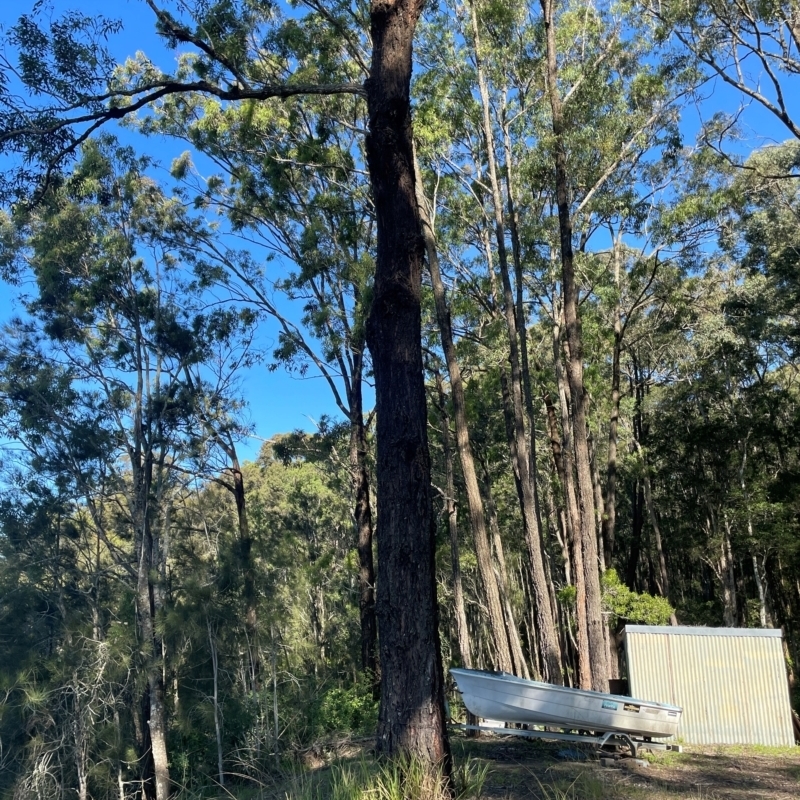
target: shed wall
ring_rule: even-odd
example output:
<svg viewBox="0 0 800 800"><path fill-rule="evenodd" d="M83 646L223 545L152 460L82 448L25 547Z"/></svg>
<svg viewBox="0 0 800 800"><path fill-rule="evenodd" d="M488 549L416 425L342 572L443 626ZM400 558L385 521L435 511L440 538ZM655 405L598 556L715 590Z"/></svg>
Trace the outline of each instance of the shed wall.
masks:
<svg viewBox="0 0 800 800"><path fill-rule="evenodd" d="M625 633L629 685L631 696L674 704L684 708L677 736L687 743L708 744L720 743L792 746L794 742L788 687L780 631L770 630L627 626Z"/></svg>

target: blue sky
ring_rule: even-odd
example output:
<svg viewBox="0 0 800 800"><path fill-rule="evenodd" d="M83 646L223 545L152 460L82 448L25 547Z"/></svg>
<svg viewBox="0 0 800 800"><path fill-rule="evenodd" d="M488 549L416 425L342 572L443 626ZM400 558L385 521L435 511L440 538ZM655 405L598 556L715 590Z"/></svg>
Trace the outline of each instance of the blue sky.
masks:
<svg viewBox="0 0 800 800"><path fill-rule="evenodd" d="M242 456L254 459L263 442L276 434L300 429L312 432L321 416L341 417L327 383L310 368L306 377L300 378L280 369L270 373L265 366L250 368L242 377L241 386L249 405L249 415L256 433L250 441L242 444ZM175 53L166 49L154 30L154 15L142 0L116 0L112 3L95 0L59 0L55 5L56 10L77 9L86 14L102 14L124 20L124 29L108 42L114 56L121 60L139 50L145 52L152 61L167 70L174 63ZM144 137L128 130L118 130L117 135L140 152L149 154L167 169L173 159L186 149L186 144L159 137ZM26 287L14 288L0 281L0 324L21 311L18 296ZM0 23L5 27L15 22L20 15L28 13L34 0L12 0L0 8ZM268 352L277 339L279 325L268 319L260 325L257 347ZM292 321L300 322L301 306L286 301L279 307ZM367 388L364 404L368 410L373 402L372 394ZM193 154L201 168L203 161Z"/></svg>
<svg viewBox="0 0 800 800"><path fill-rule="evenodd" d="M339 416L327 384L310 370L306 378L293 377L282 370L270 372L264 367L250 369L243 377L242 385L257 436L243 449L250 458L257 453L262 441L276 434L296 429L313 430L314 424L322 415ZM112 3L95 0L58 0L53 5L58 11L75 8L87 14L104 14L124 19L124 29L109 42L113 55L121 60L141 49L155 62L168 70L176 55L166 49L154 30L154 16L142 0L116 0ZM761 145L785 140L790 136L771 114L752 103L742 117L745 139L735 148L741 153ZM706 85L708 99L700 109L687 108L683 128L687 145L691 143L702 118L720 110L734 111L743 100L737 93L718 79ZM122 139L154 157L165 167L185 148L184 144L157 137L144 138L130 131L121 131ZM31 8L34 0L11 0L0 7L0 24L6 27ZM0 321L7 319L14 311L16 290L0 283ZM259 348L268 350L277 337L277 324L265 321L259 331ZM302 310L286 301L280 308L293 321L299 321ZM373 401L369 390L364 402L368 408Z"/></svg>

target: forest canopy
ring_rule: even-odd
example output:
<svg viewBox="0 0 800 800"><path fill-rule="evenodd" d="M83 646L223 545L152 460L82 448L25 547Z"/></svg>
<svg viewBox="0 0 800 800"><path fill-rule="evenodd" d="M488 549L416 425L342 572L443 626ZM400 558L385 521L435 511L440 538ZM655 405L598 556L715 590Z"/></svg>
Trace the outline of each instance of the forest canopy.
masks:
<svg viewBox="0 0 800 800"><path fill-rule="evenodd" d="M625 674L620 648L625 623L781 628L790 686L800 657L800 268L800 124L797 2L672 2L324 0L138 2L111 19L37 2L3 27L0 65L0 275L20 297L0 336L0 798L198 798L215 786L235 794L268 783L297 752L336 735L372 737L378 754L419 758L453 781L445 713L463 714L447 668L474 666L601 692ZM252 461L253 406L270 406L242 388L253 371L320 377L331 394L314 431L271 432ZM119 50L144 21L156 31L156 52Z"/></svg>

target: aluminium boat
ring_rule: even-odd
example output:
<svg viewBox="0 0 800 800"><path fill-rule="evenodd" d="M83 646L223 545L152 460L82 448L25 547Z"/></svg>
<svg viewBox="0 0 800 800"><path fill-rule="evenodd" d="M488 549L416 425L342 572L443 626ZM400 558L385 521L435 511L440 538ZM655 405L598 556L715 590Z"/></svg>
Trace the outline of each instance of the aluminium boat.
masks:
<svg viewBox="0 0 800 800"><path fill-rule="evenodd" d="M572 731L617 732L649 738L663 738L675 736L683 709L673 705L592 691L565 687L520 678L506 673L454 668L450 672L468 710L477 717L511 723L542 725Z"/></svg>

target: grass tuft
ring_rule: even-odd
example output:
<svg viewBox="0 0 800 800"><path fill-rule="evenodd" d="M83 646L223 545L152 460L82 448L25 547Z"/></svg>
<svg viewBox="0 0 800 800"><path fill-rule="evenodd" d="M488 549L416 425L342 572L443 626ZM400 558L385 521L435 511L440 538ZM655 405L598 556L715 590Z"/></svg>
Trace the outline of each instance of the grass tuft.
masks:
<svg viewBox="0 0 800 800"><path fill-rule="evenodd" d="M581 774L570 782L552 780L544 785L537 777L536 779L542 800L606 800L610 797L609 788L604 782L587 774Z"/></svg>
<svg viewBox="0 0 800 800"><path fill-rule="evenodd" d="M378 764L362 758L359 762L333 765L325 775L299 775L292 790L286 793L286 800L454 800L441 769L430 770L423 762L415 758L398 759ZM455 800L479 800L481 796L489 767L472 759L468 760L454 771Z"/></svg>

